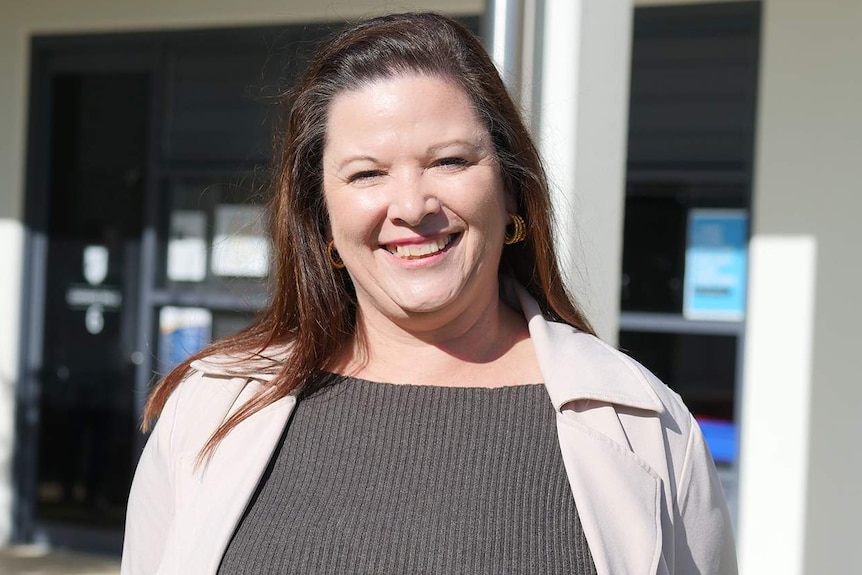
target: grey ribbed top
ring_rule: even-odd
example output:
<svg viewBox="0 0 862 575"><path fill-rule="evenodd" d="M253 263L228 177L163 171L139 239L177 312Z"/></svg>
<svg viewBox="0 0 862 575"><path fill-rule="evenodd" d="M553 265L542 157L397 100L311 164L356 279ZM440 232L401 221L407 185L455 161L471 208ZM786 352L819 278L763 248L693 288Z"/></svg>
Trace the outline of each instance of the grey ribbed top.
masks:
<svg viewBox="0 0 862 575"><path fill-rule="evenodd" d="M218 575L345 574L595 574L595 567L581 527L560 454L553 407L542 384L489 389L383 384L328 374L322 387L301 396L279 445L223 557Z"/></svg>

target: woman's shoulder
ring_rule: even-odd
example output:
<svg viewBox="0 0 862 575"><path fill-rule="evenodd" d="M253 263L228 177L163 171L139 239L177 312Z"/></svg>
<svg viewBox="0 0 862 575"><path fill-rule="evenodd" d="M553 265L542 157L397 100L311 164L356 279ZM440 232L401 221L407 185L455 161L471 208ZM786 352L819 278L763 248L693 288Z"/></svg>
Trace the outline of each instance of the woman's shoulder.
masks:
<svg viewBox="0 0 862 575"><path fill-rule="evenodd" d="M256 352L217 353L195 360L190 365L181 383L174 389L162 410L157 426L171 431L172 443L187 446L192 449L200 449L214 431L236 410L268 384L278 373L287 351L283 345Z"/></svg>
<svg viewBox="0 0 862 575"><path fill-rule="evenodd" d="M590 438L599 438L606 444L616 441L620 449L607 450L608 461L617 460L616 454L622 452L649 472L664 490L668 516L662 518L662 529L667 529L666 536L685 541L685 545L665 546L665 551L673 551L678 571L736 573L736 563L731 525L720 482L707 445L696 421L679 396L639 362L597 338L561 324L553 324L555 353L561 355L559 377L575 390L568 393L580 396L583 400L562 411L561 419L578 423L576 429L590 428ZM598 476L610 467L596 464Z"/></svg>
<svg viewBox="0 0 862 575"><path fill-rule="evenodd" d="M569 415L588 425L608 426L597 430L603 432L622 429L627 447L641 457L654 469L674 469L672 474L663 475L666 479L691 477L691 473L684 468L693 465L700 469L710 467L707 447L695 419L680 396L639 362L596 337L573 329L560 328L563 344L557 352L566 355L565 364L569 372L565 385L571 386L569 393L577 398ZM616 414L613 418L581 418L582 414L604 406L611 406Z"/></svg>

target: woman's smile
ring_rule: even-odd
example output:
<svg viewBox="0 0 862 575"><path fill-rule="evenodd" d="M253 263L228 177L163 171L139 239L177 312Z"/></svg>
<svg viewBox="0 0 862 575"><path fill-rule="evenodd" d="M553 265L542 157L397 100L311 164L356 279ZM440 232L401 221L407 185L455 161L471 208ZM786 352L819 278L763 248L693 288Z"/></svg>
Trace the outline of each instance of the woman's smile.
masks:
<svg viewBox="0 0 862 575"><path fill-rule="evenodd" d="M408 260L423 259L443 252L452 242L456 237L457 234L449 234L435 239L415 241L410 241L387 244L383 246L385 250L399 258Z"/></svg>

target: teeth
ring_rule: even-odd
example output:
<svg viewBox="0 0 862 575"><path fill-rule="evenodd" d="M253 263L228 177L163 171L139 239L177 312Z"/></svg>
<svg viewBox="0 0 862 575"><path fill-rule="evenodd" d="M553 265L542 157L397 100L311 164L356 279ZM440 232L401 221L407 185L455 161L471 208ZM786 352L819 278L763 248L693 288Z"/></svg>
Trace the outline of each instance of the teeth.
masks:
<svg viewBox="0 0 862 575"><path fill-rule="evenodd" d="M397 245L393 247L387 247L388 251L401 258L407 259L424 257L438 252L444 249L453 239L455 235L449 235L424 244L401 245Z"/></svg>

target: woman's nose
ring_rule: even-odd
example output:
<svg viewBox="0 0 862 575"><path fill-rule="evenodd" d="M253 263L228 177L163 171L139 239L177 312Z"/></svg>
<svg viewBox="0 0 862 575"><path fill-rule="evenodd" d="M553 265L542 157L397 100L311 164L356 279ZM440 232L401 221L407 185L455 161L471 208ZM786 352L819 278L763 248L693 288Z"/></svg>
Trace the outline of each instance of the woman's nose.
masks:
<svg viewBox="0 0 862 575"><path fill-rule="evenodd" d="M389 209L389 218L393 221L411 226L418 225L427 215L440 212L441 203L427 182L423 182L422 176L417 174L396 179L393 185Z"/></svg>

